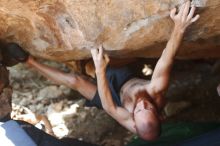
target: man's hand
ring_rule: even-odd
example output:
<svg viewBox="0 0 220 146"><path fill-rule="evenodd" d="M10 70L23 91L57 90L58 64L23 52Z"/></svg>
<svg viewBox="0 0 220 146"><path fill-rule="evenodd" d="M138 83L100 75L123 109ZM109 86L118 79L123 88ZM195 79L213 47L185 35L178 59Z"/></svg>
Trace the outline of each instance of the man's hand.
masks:
<svg viewBox="0 0 220 146"><path fill-rule="evenodd" d="M91 49L91 52L94 63L95 64L96 72L100 72L105 71L110 59L109 58L107 54L103 54L103 47L101 46L97 49Z"/></svg>
<svg viewBox="0 0 220 146"><path fill-rule="evenodd" d="M190 10L190 1L188 1L181 6L179 11L177 15L176 13L177 9L175 8L171 10L170 15L171 19L173 20L175 24L175 28L181 32L184 33L186 28L191 24L199 19L199 17L201 16L197 15L194 17L193 17L195 10L196 9L194 5L193 5Z"/></svg>

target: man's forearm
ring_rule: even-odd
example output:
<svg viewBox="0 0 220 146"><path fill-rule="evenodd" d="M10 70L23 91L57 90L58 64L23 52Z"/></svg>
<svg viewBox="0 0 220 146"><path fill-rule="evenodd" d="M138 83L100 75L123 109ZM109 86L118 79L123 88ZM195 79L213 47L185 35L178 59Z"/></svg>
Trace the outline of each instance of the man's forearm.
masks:
<svg viewBox="0 0 220 146"><path fill-rule="evenodd" d="M109 86L106 76L106 72L104 70L102 71L96 72L97 77L98 93L99 93L103 108L107 111L105 112L111 112L111 110L115 108L115 104L112 99L112 97Z"/></svg>
<svg viewBox="0 0 220 146"><path fill-rule="evenodd" d="M176 27L175 27L167 44L166 47L163 52L154 70L154 72L152 78L153 79L161 76L168 75L172 67L173 62L176 55L181 42L183 37L183 32L180 32L178 28Z"/></svg>
<svg viewBox="0 0 220 146"><path fill-rule="evenodd" d="M164 93L168 86L170 76L170 72L177 52L183 36L183 33L181 32L175 27L167 44L160 58L157 63L152 76L151 85L153 86L151 86L154 93Z"/></svg>
<svg viewBox="0 0 220 146"><path fill-rule="evenodd" d="M166 63L172 63L176 55L181 42L183 37L183 32L179 31L180 30L176 27L175 27L167 44L166 47L163 52L161 58L164 61L166 61Z"/></svg>
<svg viewBox="0 0 220 146"><path fill-rule="evenodd" d="M70 74L62 72L56 69L43 64L39 63L36 61L31 57L30 56L26 63L30 66L34 68L45 77L56 83L61 85L65 85L71 88L72 88L73 84L72 83L73 81L72 80L74 79Z"/></svg>

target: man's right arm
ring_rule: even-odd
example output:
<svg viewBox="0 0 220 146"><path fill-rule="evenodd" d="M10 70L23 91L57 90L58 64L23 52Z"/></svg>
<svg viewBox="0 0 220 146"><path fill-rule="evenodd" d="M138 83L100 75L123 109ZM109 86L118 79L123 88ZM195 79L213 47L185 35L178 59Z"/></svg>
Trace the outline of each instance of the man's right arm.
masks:
<svg viewBox="0 0 220 146"><path fill-rule="evenodd" d="M168 86L170 75L171 69L177 52L184 34L186 28L192 23L198 20L199 16L200 15L193 17L195 11L195 7L193 5L190 11L190 1L189 1L187 2L181 6L180 10L177 15L176 13L176 9L173 9L170 14L171 18L174 22L175 24L174 29L168 42L159 60L156 65L149 88L151 88L149 90L152 95L153 96L162 95L166 90Z"/></svg>

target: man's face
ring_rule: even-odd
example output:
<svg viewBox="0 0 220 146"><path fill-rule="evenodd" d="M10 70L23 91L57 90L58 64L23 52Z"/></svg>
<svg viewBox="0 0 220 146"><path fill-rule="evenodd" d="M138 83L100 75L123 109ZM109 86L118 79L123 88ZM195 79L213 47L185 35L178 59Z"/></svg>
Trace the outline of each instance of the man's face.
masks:
<svg viewBox="0 0 220 146"><path fill-rule="evenodd" d="M145 99L142 99L137 102L134 112L134 119L136 127L137 133L142 136L141 137L146 139L147 140L151 140L155 139L158 135L160 128L160 123L158 113L156 108L149 100Z"/></svg>
<svg viewBox="0 0 220 146"><path fill-rule="evenodd" d="M148 100L146 99L142 99L138 101L135 108L134 113L134 117L135 119L140 118L144 119L142 118L145 117L149 117L150 120L152 116L156 116L157 118L158 114L156 107Z"/></svg>

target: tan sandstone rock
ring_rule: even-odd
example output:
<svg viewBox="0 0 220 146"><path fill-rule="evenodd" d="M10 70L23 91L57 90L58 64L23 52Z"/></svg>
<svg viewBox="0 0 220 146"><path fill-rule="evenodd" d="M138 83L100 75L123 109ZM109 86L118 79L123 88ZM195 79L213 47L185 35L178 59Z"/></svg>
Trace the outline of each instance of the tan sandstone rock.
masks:
<svg viewBox="0 0 220 146"><path fill-rule="evenodd" d="M167 40L168 40L173 27L173 23L168 17L170 9L183 3L186 0L0 0L0 36L1 40L14 41L18 43L32 54L39 57L55 60L62 61L78 60L85 59L90 57L90 51L91 47L103 44L109 55L116 57L127 57L131 56L152 57L158 57L161 53ZM193 0L194 4L199 7L197 12L201 14L200 20L190 27L187 31L178 57L185 59L194 58L199 58L220 57L220 0Z"/></svg>

